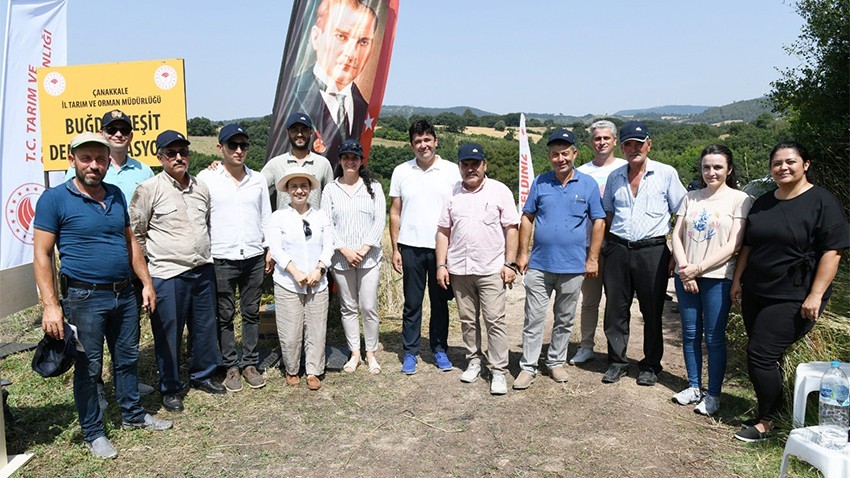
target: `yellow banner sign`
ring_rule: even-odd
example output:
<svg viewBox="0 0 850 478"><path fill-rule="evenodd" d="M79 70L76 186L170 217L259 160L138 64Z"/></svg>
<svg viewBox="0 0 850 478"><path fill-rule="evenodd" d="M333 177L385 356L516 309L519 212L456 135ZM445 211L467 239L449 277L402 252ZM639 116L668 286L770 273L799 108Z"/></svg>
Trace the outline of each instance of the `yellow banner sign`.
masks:
<svg viewBox="0 0 850 478"><path fill-rule="evenodd" d="M63 171L68 169L69 142L73 137L85 131L96 132L101 130L101 119L106 113L116 109L125 113L133 122L133 136L128 155L152 166L157 166L155 139L160 132L170 129L185 133L187 123L183 59L160 60L38 68L38 97L44 171Z"/></svg>

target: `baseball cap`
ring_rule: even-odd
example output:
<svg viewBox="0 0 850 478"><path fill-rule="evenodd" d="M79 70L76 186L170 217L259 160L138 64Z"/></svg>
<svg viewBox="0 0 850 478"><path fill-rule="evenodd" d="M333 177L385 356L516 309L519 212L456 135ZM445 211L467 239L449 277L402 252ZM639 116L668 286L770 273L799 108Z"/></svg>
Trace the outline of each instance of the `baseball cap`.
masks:
<svg viewBox="0 0 850 478"><path fill-rule="evenodd" d="M340 156L344 153L351 153L363 158L363 149L361 144L356 140L352 138L348 138L341 143L339 151Z"/></svg>
<svg viewBox="0 0 850 478"><path fill-rule="evenodd" d="M172 130L166 130L159 134L156 139L156 143L157 149L161 149L175 142L179 141L184 143L187 145L191 144L185 137L184 135L176 131Z"/></svg>
<svg viewBox="0 0 850 478"><path fill-rule="evenodd" d="M295 124L303 124L312 130L313 126L310 118L307 114L301 113L293 113L288 116L285 125L285 129L289 129Z"/></svg>
<svg viewBox="0 0 850 478"><path fill-rule="evenodd" d="M74 339L74 332L66 321L64 324L64 338L61 340L55 339L45 334L37 346L31 365L32 369L44 378L56 377L60 376L69 370L75 363L77 351Z"/></svg>
<svg viewBox="0 0 850 478"><path fill-rule="evenodd" d="M121 111L116 109L108 112L103 116L101 123L101 129L116 121L123 121L133 129L133 124L130 118L126 114Z"/></svg>
<svg viewBox="0 0 850 478"><path fill-rule="evenodd" d="M101 134L97 133L87 132L79 134L72 139L70 145L72 151L78 147L84 144L89 143L96 143L105 146L109 149L109 144L106 140Z"/></svg>
<svg viewBox="0 0 850 478"><path fill-rule="evenodd" d="M480 161L484 161L486 160L482 146L476 143L470 142L461 145L458 150L458 161L466 160L470 159Z"/></svg>
<svg viewBox="0 0 850 478"><path fill-rule="evenodd" d="M629 140L636 140L642 142L644 142L650 137L648 128L641 122L637 121L632 121L621 126L620 131L620 138L619 140L621 144Z"/></svg>
<svg viewBox="0 0 850 478"><path fill-rule="evenodd" d="M222 127L219 134L219 143L221 144L227 141L234 136L239 135L244 135L247 139L249 136L246 130L239 124L234 123L232 124L228 124Z"/></svg>
<svg viewBox="0 0 850 478"><path fill-rule="evenodd" d="M569 143L573 145L575 144L575 140L574 136L572 132L566 129L561 128L554 131L549 137L547 142L547 146L555 142L561 141Z"/></svg>

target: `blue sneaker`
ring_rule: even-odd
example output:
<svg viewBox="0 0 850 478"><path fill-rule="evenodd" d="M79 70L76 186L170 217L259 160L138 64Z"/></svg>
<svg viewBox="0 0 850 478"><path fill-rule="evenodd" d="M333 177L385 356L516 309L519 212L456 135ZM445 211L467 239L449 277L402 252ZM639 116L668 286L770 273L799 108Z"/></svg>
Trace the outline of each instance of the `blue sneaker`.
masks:
<svg viewBox="0 0 850 478"><path fill-rule="evenodd" d="M441 371L447 372L452 370L453 366L451 362L448 358L445 352L441 350L434 351L434 359L437 366Z"/></svg>
<svg viewBox="0 0 850 478"><path fill-rule="evenodd" d="M417 356L410 354L406 354L404 358L402 369L402 373L408 375L412 375L416 373L417 361Z"/></svg>

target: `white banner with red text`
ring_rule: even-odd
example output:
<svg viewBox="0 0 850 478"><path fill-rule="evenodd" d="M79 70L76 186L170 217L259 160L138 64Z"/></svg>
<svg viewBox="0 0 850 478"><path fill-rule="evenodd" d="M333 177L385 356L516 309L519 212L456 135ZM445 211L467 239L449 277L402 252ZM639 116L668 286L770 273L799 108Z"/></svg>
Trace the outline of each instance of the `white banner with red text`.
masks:
<svg viewBox="0 0 850 478"><path fill-rule="evenodd" d="M531 184L535 177L533 167L529 143L529 139L526 128L525 117L522 113L520 117L519 136L519 172L518 176L519 180L518 186L518 208L521 213L530 191Z"/></svg>

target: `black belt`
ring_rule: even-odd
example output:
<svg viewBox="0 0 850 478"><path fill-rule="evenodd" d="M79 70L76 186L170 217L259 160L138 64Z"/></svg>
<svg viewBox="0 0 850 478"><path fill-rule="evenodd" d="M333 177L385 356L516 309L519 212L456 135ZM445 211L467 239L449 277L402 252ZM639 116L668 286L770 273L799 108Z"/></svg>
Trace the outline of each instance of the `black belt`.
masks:
<svg viewBox="0 0 850 478"><path fill-rule="evenodd" d="M119 292L128 286L131 282L129 278L118 282L99 284L94 284L76 280L66 276L67 286L69 288L73 288L87 290L107 290L115 292Z"/></svg>
<svg viewBox="0 0 850 478"><path fill-rule="evenodd" d="M613 234L609 234L609 239L630 249L638 249L666 244L666 236L660 236L634 241L629 241Z"/></svg>

